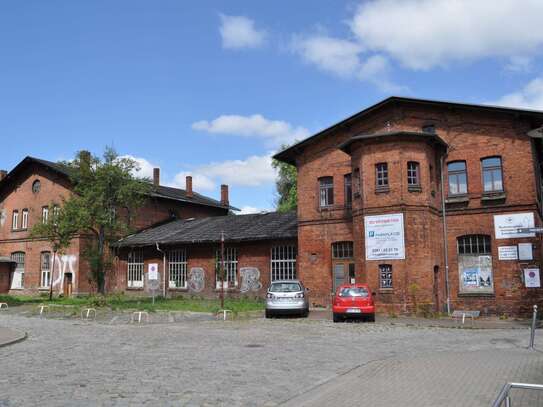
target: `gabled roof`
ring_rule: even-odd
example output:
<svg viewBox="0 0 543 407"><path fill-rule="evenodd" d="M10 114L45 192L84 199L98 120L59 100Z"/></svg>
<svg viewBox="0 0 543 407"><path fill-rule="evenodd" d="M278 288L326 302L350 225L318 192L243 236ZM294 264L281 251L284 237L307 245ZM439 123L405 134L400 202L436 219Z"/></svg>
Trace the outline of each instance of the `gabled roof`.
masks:
<svg viewBox="0 0 543 407"><path fill-rule="evenodd" d="M324 136L330 133L361 119L370 114L384 107L395 104L402 103L417 105L433 106L452 109L475 110L515 115L529 117L537 120L540 127L543 122L543 111L513 108L499 106L463 103L425 99L391 96L323 130L275 154L273 158L291 164L295 165L295 158L305 146L309 145Z"/></svg>
<svg viewBox="0 0 543 407"><path fill-rule="evenodd" d="M179 244L214 243L220 242L223 231L225 242L236 242L290 239L297 237L297 219L296 212L281 213L277 212L269 213L219 216L198 219L178 220L147 229L122 239L113 246L120 247L132 247L153 246L157 243L166 245Z"/></svg>
<svg viewBox="0 0 543 407"><path fill-rule="evenodd" d="M362 134L354 136L339 145L338 148L346 153L350 154L350 149L352 144L358 141L386 138L389 137L396 137L405 136L434 142L440 145L445 148L447 148L448 144L436 134L430 133L419 132L405 131L392 131L390 132L383 132L367 134Z"/></svg>
<svg viewBox="0 0 543 407"><path fill-rule="evenodd" d="M200 205L235 210L240 210L232 206L224 205L219 201L194 192L192 197L188 197L185 190L161 185L157 186L153 186L150 196L162 199L166 199ZM37 164L69 180L70 176L70 168L61 164L33 157L27 156L15 167L9 172L5 178L0 181L0 191L15 178L28 166L32 164Z"/></svg>

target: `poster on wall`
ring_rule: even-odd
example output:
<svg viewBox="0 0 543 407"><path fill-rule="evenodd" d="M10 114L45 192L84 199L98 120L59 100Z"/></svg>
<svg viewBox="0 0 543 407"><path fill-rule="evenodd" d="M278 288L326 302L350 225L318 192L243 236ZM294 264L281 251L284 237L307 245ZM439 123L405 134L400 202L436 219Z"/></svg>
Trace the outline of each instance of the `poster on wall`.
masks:
<svg viewBox="0 0 543 407"><path fill-rule="evenodd" d="M535 233L518 233L518 228L534 228L535 226L533 212L529 212L525 213L520 213L501 215L494 215L494 219L495 235L496 239L504 239L528 237L535 237Z"/></svg>
<svg viewBox="0 0 543 407"><path fill-rule="evenodd" d="M518 256L518 253L517 246L499 246L498 249L498 259L501 260L517 260Z"/></svg>
<svg viewBox="0 0 543 407"><path fill-rule="evenodd" d="M404 226L403 214L392 214L368 216L364 216L365 234L365 238L366 260L386 260L405 259Z"/></svg>
<svg viewBox="0 0 543 407"><path fill-rule="evenodd" d="M459 256L460 292L465 293L473 293L477 292L482 293L493 293L492 261L491 256L481 256L465 255L460 257Z"/></svg>
<svg viewBox="0 0 543 407"><path fill-rule="evenodd" d="M156 263L150 263L148 266L148 280L159 280L158 269L158 264Z"/></svg>
<svg viewBox="0 0 543 407"><path fill-rule="evenodd" d="M532 243L520 243L519 242L518 247L519 260L533 260L533 254Z"/></svg>
<svg viewBox="0 0 543 407"><path fill-rule="evenodd" d="M530 288L538 288L541 286L540 283L540 272L539 268L526 268L528 269L524 269L524 273L525 287Z"/></svg>

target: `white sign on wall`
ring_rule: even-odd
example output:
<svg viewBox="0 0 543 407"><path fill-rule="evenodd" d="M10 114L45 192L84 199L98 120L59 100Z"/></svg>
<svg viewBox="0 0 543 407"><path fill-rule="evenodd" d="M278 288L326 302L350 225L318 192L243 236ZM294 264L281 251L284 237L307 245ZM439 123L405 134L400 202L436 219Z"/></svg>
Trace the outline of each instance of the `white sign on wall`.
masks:
<svg viewBox="0 0 543 407"><path fill-rule="evenodd" d="M535 233L518 233L518 228L533 228L535 227L533 211L526 213L520 213L501 215L495 215L494 218L495 235L496 239L504 239L528 237L535 237Z"/></svg>
<svg viewBox="0 0 543 407"><path fill-rule="evenodd" d="M533 260L532 243L520 243L519 242L518 247L519 260Z"/></svg>
<svg viewBox="0 0 543 407"><path fill-rule="evenodd" d="M517 246L499 246L498 249L498 259L501 260L517 260L518 256Z"/></svg>
<svg viewBox="0 0 543 407"><path fill-rule="evenodd" d="M529 268L524 270L525 287L530 288L539 288L540 286L540 272L539 268Z"/></svg>
<svg viewBox="0 0 543 407"><path fill-rule="evenodd" d="M151 263L149 264L148 265L148 280L159 280L158 269L158 264L156 263Z"/></svg>
<svg viewBox="0 0 543 407"><path fill-rule="evenodd" d="M384 260L405 259L404 226L403 214L392 214L369 216L364 216L365 234L365 238L366 260Z"/></svg>

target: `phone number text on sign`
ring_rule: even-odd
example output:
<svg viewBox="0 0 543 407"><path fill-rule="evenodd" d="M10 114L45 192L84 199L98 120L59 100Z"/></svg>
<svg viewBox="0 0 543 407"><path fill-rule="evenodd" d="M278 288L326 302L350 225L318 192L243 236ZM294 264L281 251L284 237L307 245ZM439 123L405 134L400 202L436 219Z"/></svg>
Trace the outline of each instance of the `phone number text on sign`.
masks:
<svg viewBox="0 0 543 407"><path fill-rule="evenodd" d="M384 260L405 259L404 227L403 214L393 214L369 216L364 216L365 234L366 260Z"/></svg>

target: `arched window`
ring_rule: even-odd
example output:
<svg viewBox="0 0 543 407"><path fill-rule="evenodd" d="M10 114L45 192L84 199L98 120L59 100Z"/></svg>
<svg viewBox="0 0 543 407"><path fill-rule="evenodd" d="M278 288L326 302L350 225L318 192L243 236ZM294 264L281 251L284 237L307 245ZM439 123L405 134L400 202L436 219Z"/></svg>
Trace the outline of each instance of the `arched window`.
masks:
<svg viewBox="0 0 543 407"><path fill-rule="evenodd" d="M503 188L502 173L502 164L501 157L489 157L481 160L482 170L483 184L483 188L484 192L501 192L505 189Z"/></svg>
<svg viewBox="0 0 543 407"><path fill-rule="evenodd" d="M448 177L449 189L449 195L460 195L467 194L467 180L466 161L455 161L447 164Z"/></svg>
<svg viewBox="0 0 543 407"><path fill-rule="evenodd" d="M40 192L41 188L41 184L40 180L35 180L32 184L32 191L33 193L37 193Z"/></svg>
<svg viewBox="0 0 543 407"><path fill-rule="evenodd" d="M332 206L334 203L334 192L333 177L327 176L329 177L323 177L319 178L319 196L320 198L319 203L321 208Z"/></svg>
<svg viewBox="0 0 543 407"><path fill-rule="evenodd" d="M490 236L486 235L466 235L457 239L458 264L459 270L459 283L460 293L471 294L475 294L479 293L486 294L493 293L493 276L492 267L491 244Z"/></svg>
<svg viewBox="0 0 543 407"><path fill-rule="evenodd" d="M16 267L12 279L11 289L22 289L24 286L25 259L25 252L15 252L11 254L11 260L16 261Z"/></svg>

